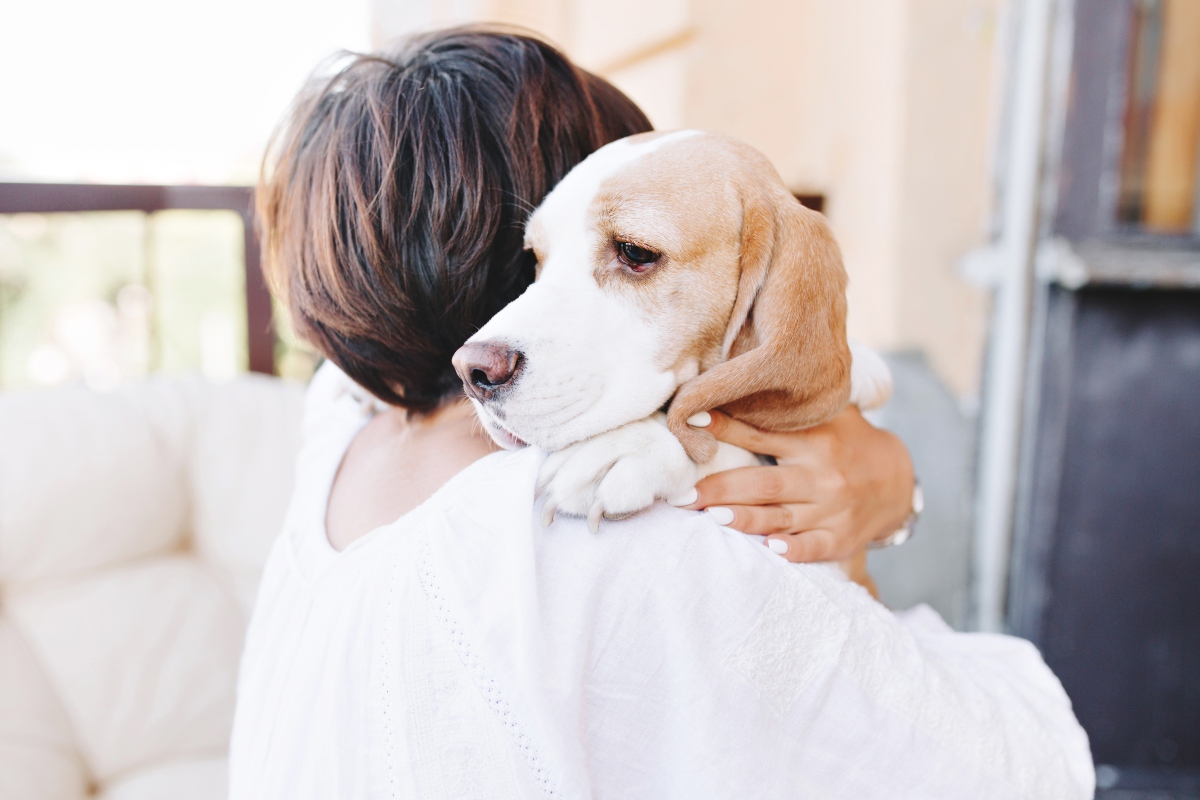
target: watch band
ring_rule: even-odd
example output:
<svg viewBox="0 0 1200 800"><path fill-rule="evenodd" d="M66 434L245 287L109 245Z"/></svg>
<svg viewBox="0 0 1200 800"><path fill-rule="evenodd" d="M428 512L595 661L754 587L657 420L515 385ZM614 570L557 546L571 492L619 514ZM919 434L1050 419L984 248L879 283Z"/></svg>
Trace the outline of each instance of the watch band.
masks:
<svg viewBox="0 0 1200 800"><path fill-rule="evenodd" d="M910 539L915 529L916 523L924 508L924 499L922 489L918 481L914 480L914 486L910 513L900 528L884 538L871 542L867 548L871 550L878 550L903 544Z"/></svg>

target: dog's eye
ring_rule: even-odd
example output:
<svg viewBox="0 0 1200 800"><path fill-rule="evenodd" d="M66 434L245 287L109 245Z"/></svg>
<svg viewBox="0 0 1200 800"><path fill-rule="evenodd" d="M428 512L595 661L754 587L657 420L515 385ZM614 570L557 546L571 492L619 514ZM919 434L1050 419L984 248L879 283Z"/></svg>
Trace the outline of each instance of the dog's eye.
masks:
<svg viewBox="0 0 1200 800"><path fill-rule="evenodd" d="M638 273L645 272L661 258L661 254L629 242L617 241L616 247L619 258L624 265L633 271Z"/></svg>

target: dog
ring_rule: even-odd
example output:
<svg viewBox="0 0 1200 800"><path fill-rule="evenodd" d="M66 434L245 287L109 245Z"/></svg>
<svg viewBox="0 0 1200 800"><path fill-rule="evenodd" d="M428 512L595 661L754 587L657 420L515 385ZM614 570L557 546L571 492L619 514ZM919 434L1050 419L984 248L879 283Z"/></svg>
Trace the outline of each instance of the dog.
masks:
<svg viewBox="0 0 1200 800"><path fill-rule="evenodd" d="M539 492L545 496L543 522L548 525L556 512L585 517L594 533L603 519L620 519L662 500L683 498L701 477L725 469L762 463L756 455L720 442L688 419L715 408L751 425L771 431L799 430L828 421L851 402L865 410L883 405L891 394L891 375L879 355L846 339L846 277L838 247L823 216L798 204L766 157L743 142L708 132L680 131L634 135L600 148L566 175L527 220L524 245L537 257L536 282L473 335L452 360L486 430L501 447L535 446L550 452L539 473Z"/></svg>

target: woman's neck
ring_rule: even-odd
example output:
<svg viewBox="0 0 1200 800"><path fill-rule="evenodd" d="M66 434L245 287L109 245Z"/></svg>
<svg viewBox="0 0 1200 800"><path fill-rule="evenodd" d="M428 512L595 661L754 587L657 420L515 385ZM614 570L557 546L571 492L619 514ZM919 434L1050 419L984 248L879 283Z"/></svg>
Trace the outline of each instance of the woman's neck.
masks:
<svg viewBox="0 0 1200 800"><path fill-rule="evenodd" d="M377 415L363 427L348 449L333 483L325 521L328 538L334 549L341 550L370 531L393 522L422 503L447 481L470 464L497 449L479 423L469 402L461 400L443 406L429 415L407 415L403 409L391 409Z"/></svg>

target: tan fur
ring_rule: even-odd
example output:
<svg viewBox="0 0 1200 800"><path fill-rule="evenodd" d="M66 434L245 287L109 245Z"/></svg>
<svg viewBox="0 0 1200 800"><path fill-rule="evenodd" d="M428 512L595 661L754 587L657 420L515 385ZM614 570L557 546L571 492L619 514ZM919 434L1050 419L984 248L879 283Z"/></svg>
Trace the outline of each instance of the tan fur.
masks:
<svg viewBox="0 0 1200 800"><path fill-rule="evenodd" d="M700 411L719 409L742 421L769 430L797 430L824 422L844 408L850 394L850 354L845 331L845 275L838 248L823 216L799 205L765 157L745 144L712 133L676 141L611 176L600 188L590 210L599 233L593 264L596 280L608 290L624 292L662 331L666 342L676 343L664 353L665 363L685 380L669 407L669 426L695 461L708 462L717 444L709 433L686 425L687 418ZM663 253L662 263L643 276L614 268L613 239L624 239Z"/></svg>
<svg viewBox="0 0 1200 800"><path fill-rule="evenodd" d="M743 206L742 255L738 294L724 339L728 360L681 386L669 409L668 424L695 461L706 462L715 451L716 441L708 432L687 425L686 420L699 411L718 409L756 427L777 431L805 429L834 417L847 403L850 391L850 353L845 331L845 274L837 246L822 216L798 204L781 185L749 188Z"/></svg>
<svg viewBox="0 0 1200 800"><path fill-rule="evenodd" d="M672 344L664 350L659 366L687 373L686 363L697 363L689 377L724 360L722 344L738 281L740 213L733 184L711 181L714 169L733 175L740 169L735 153L726 146L732 141L708 134L675 142L607 178L589 209L599 234L593 272L599 286L622 293L662 330L664 341ZM616 257L613 240L625 240L663 253L664 259L654 270L641 277L613 267ZM662 133L636 135L632 140L651 140Z"/></svg>
<svg viewBox="0 0 1200 800"><path fill-rule="evenodd" d="M554 203L554 192L528 222L525 245L541 258L554 258L550 235L574 237L574 248L588 247L591 276L604 295L615 296L642 319L636 330L653 356L648 375L672 375L676 387L667 423L693 461L706 464L717 449L713 435L685 424L696 411L719 409L754 426L775 431L792 431L826 421L844 408L851 391L851 356L846 337L846 276L836 244L823 216L798 204L763 154L736 140L711 133L683 132L602 175L593 191L571 184L569 192L589 191L582 220L568 203ZM640 273L619 259L619 242L629 242L660 254L652 268ZM634 146L666 134L630 137Z"/></svg>

